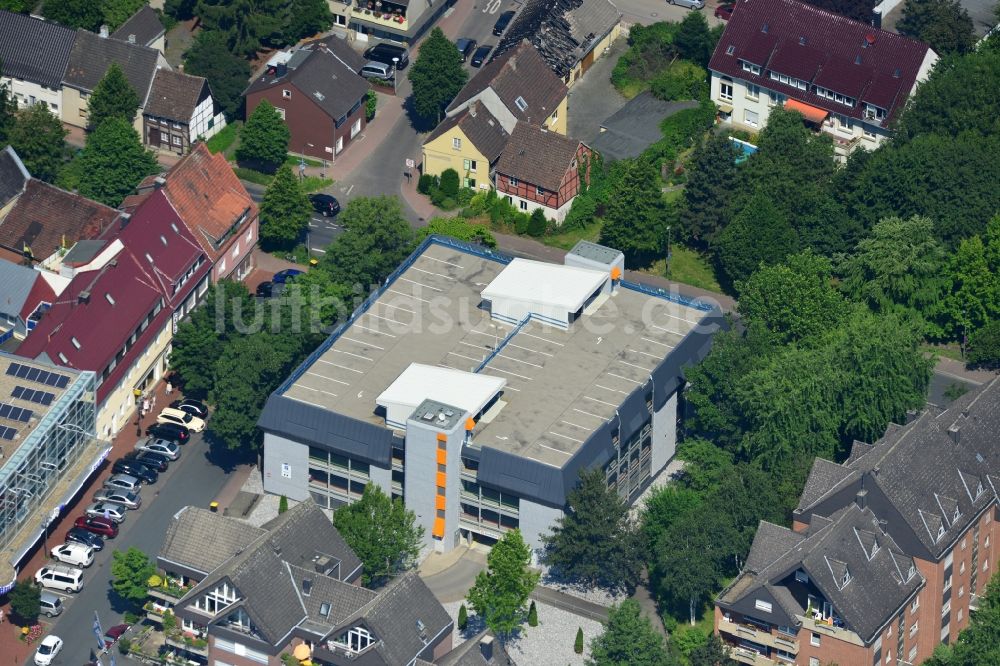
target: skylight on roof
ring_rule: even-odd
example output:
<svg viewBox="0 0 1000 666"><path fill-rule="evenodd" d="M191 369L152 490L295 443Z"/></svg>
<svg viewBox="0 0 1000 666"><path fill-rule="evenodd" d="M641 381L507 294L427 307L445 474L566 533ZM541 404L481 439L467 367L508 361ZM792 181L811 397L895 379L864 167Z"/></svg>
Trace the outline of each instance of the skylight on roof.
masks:
<svg viewBox="0 0 1000 666"><path fill-rule="evenodd" d="M80 349L81 348L81 344L75 336L71 336L71 342L76 349Z"/></svg>
<svg viewBox="0 0 1000 666"><path fill-rule="evenodd" d="M109 304L114 305L116 304L116 302L112 295L109 293L105 293L105 297Z"/></svg>
<svg viewBox="0 0 1000 666"><path fill-rule="evenodd" d="M523 112L527 110L528 106L527 102L525 101L523 97L519 96L515 99L515 105Z"/></svg>
<svg viewBox="0 0 1000 666"><path fill-rule="evenodd" d="M153 259L151 255L148 252L144 254L146 258L149 263L153 263Z"/></svg>
<svg viewBox="0 0 1000 666"><path fill-rule="evenodd" d="M167 244L167 240L164 235L160 235L160 239L163 245L166 246Z"/></svg>
<svg viewBox="0 0 1000 666"><path fill-rule="evenodd" d="M728 55L733 55L735 51L735 46L730 44L727 48L726 53Z"/></svg>
<svg viewBox="0 0 1000 666"><path fill-rule="evenodd" d="M172 229L175 233L179 233L179 230L175 223L171 222L170 225Z"/></svg>

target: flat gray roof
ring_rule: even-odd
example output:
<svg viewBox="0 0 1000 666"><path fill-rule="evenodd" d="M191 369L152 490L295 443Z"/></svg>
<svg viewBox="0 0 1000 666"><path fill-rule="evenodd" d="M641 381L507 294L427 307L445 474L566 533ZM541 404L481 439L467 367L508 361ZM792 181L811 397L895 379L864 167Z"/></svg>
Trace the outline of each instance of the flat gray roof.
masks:
<svg viewBox="0 0 1000 666"><path fill-rule="evenodd" d="M567 331L531 320L516 331L512 325L492 320L488 311L480 307L480 292L503 270L505 263L446 245L431 243L388 285L366 311L344 328L325 351L313 359L282 393L289 398L384 427L384 418L376 412L376 398L413 362L475 372L485 362L481 372L508 380L501 399L484 413L473 433L473 446L497 449L561 469L596 429L613 416L626 396L648 380L653 370L709 312L632 289L620 288L610 297L599 297Z"/></svg>

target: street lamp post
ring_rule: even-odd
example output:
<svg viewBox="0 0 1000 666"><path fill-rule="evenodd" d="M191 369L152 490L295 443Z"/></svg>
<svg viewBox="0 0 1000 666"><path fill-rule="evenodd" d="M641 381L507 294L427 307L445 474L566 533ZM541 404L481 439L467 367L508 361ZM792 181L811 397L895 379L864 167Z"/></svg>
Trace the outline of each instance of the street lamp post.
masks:
<svg viewBox="0 0 1000 666"><path fill-rule="evenodd" d="M399 58L400 57L393 57L392 59L394 68L393 73L393 83L394 93L395 95L397 90L396 86Z"/></svg>
<svg viewBox="0 0 1000 666"><path fill-rule="evenodd" d="M136 387L133 391L136 407L136 433L137 437L141 437L142 432L141 427L141 405L142 391Z"/></svg>

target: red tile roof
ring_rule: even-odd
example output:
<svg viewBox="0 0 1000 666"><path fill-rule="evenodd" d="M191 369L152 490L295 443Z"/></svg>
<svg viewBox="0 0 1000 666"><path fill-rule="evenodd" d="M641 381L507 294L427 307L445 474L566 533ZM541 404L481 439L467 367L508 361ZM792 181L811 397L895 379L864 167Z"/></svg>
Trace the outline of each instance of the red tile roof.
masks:
<svg viewBox="0 0 1000 666"><path fill-rule="evenodd" d="M26 183L25 189L7 215L0 223L0 245L16 253L22 252L25 245L30 247L35 258L41 260L50 256L65 243L69 246L79 240L95 238L108 228L118 215L118 211L99 203L69 192L35 179L31 179Z"/></svg>
<svg viewBox="0 0 1000 666"><path fill-rule="evenodd" d="M44 353L54 363L78 369L94 370L99 376L157 303L162 300L163 308L98 390L98 402L102 401L162 328L176 307L186 299L198 283L211 269L211 262L205 261L175 293L174 287L204 254L162 193L154 192L138 207L128 225L109 242L121 241L123 249L100 269L78 273L16 352L21 356L35 358ZM90 293L86 303L78 302L83 291Z"/></svg>
<svg viewBox="0 0 1000 666"><path fill-rule="evenodd" d="M522 182L554 192L558 192L563 179L580 149L581 143L577 140L524 123L518 123L515 128L496 166L496 171L515 178Z"/></svg>
<svg viewBox="0 0 1000 666"><path fill-rule="evenodd" d="M221 244L236 221L248 211L247 220L252 220L257 214L257 207L223 155L211 153L202 142L198 142L189 154L182 159L164 176L166 183L164 190L174 209L191 231L205 252L214 260L225 250Z"/></svg>
<svg viewBox="0 0 1000 666"><path fill-rule="evenodd" d="M914 87L922 64L930 49L924 43L793 0L739 0L713 55L709 66L712 71L750 82L828 111L863 120L866 101L888 112L881 125L886 126L900 110ZM816 95L813 85L856 99L853 107ZM770 78L769 71L803 80L811 84L807 92ZM761 67L760 76L743 70L741 60Z"/></svg>

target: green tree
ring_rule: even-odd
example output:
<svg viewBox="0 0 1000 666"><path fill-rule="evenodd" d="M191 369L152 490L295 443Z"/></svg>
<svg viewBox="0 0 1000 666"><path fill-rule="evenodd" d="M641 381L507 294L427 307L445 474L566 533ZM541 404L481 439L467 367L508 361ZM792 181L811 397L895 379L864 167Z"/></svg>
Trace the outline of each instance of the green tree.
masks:
<svg viewBox="0 0 1000 666"><path fill-rule="evenodd" d="M115 31L122 25L144 5L146 4L146 0L101 0L98 4L100 4L102 11L104 24L107 25L110 31Z"/></svg>
<svg viewBox="0 0 1000 666"><path fill-rule="evenodd" d="M36 0L0 0L0 8L15 13L27 13L34 9L37 5Z"/></svg>
<svg viewBox="0 0 1000 666"><path fill-rule="evenodd" d="M530 215L527 232L529 236L539 237L545 234L548 226L548 221L545 216L543 209L537 207Z"/></svg>
<svg viewBox="0 0 1000 666"><path fill-rule="evenodd" d="M654 169L638 161L626 161L621 165L617 180L617 196L611 198L606 208L605 223L601 230L600 242L623 252L630 267L649 265L655 258L665 255L667 218L658 176Z"/></svg>
<svg viewBox="0 0 1000 666"><path fill-rule="evenodd" d="M448 168L441 172L439 188L446 197L453 198L457 196L460 185L460 181L459 174L454 169Z"/></svg>
<svg viewBox="0 0 1000 666"><path fill-rule="evenodd" d="M278 170L273 180L266 190L260 206L260 238L265 248L276 248L287 249L292 247L306 230L311 214L311 207L308 197L303 191L300 183L288 165L283 165Z"/></svg>
<svg viewBox="0 0 1000 666"><path fill-rule="evenodd" d="M283 46L283 19L287 16L282 10L284 3L279 0L199 0L195 13L201 21L204 29L221 31L225 35L228 48L232 53L252 59L263 46Z"/></svg>
<svg viewBox="0 0 1000 666"><path fill-rule="evenodd" d="M370 89L366 92L365 103L366 122L371 122L374 118L376 114L378 98L374 90Z"/></svg>
<svg viewBox="0 0 1000 666"><path fill-rule="evenodd" d="M574 652L577 654L582 654L584 650L584 636L582 631L582 627L578 627L578 631L575 638L574 643Z"/></svg>
<svg viewBox="0 0 1000 666"><path fill-rule="evenodd" d="M288 498L284 495L282 495L279 500L278 513L281 514L287 512L288 508Z"/></svg>
<svg viewBox="0 0 1000 666"><path fill-rule="evenodd" d="M26 579L17 582L9 595L10 604L13 615L21 620L25 625L34 624L40 612L40 588L32 579Z"/></svg>
<svg viewBox="0 0 1000 666"><path fill-rule="evenodd" d="M97 31L103 20L102 4L93 0L44 0L42 12L46 19L73 28L80 28L90 31Z"/></svg>
<svg viewBox="0 0 1000 666"><path fill-rule="evenodd" d="M415 524L415 513L406 509L401 499L391 499L375 484L369 483L365 488L360 500L340 508L334 513L333 520L335 526L364 564L363 577L365 586L380 586L396 575L413 567L419 555L424 529Z"/></svg>
<svg viewBox="0 0 1000 666"><path fill-rule="evenodd" d="M952 53L964 53L972 50L976 41L973 22L968 13L957 0L906 0L903 6L901 19L896 23L896 28L900 33L926 42L940 55Z"/></svg>
<svg viewBox="0 0 1000 666"><path fill-rule="evenodd" d="M415 234L403 214L398 198L385 196L353 199L341 213L338 220L346 229L328 249L320 263L339 283L353 287L357 284L367 291L369 286L382 283L413 250L415 243Z"/></svg>
<svg viewBox="0 0 1000 666"><path fill-rule="evenodd" d="M980 598L978 611L970 615L970 623L960 634L952 646L940 646L940 650L936 649L932 657L924 662L924 666L980 666L1000 663L1000 577L994 575L988 584L985 593Z"/></svg>
<svg viewBox="0 0 1000 666"><path fill-rule="evenodd" d="M764 193L758 193L751 198L719 236L716 248L716 257L724 282L733 286L746 279L762 265L772 265L782 261L799 247L798 237L784 212Z"/></svg>
<svg viewBox="0 0 1000 666"><path fill-rule="evenodd" d="M479 573L473 586L466 595L472 609L503 642L526 621L526 603L539 578L539 574L530 570L531 549L524 541L519 530L515 529L506 533L493 547L487 558L487 568Z"/></svg>
<svg viewBox="0 0 1000 666"><path fill-rule="evenodd" d="M449 236L461 240L477 243L489 248L495 248L498 243L487 225L470 222L463 217L454 217L442 218L431 218L426 227L421 227L417 232L420 239L432 235Z"/></svg>
<svg viewBox="0 0 1000 666"><path fill-rule="evenodd" d="M288 127L273 105L268 100L262 100L252 112L240 132L240 144L236 150L237 160L251 164L260 170L273 173L286 161L290 134Z"/></svg>
<svg viewBox="0 0 1000 666"><path fill-rule="evenodd" d="M875 312L897 312L920 320L926 335L933 332L928 320L943 297L948 284L944 272L946 253L934 234L934 223L926 217L914 216L908 219L892 217L881 220L872 229L869 235L859 242L854 252L839 262L838 271L841 276L841 289L852 299L866 304Z"/></svg>
<svg viewBox="0 0 1000 666"><path fill-rule="evenodd" d="M698 506L702 501L702 494L685 485L675 484L666 484L656 489L645 501L640 518L645 551L647 557L654 552L659 536L668 529L678 517Z"/></svg>
<svg viewBox="0 0 1000 666"><path fill-rule="evenodd" d="M681 22L673 40L673 46L682 58L693 61L703 67L707 67L715 46L715 40L710 31L706 20L701 12L689 12Z"/></svg>
<svg viewBox="0 0 1000 666"><path fill-rule="evenodd" d="M681 229L690 242L697 247L704 249L728 223L728 210L733 192L737 184L738 172L736 163L737 151L728 137L723 134L713 134L695 149L688 172L688 178L683 195L683 204L679 210L678 217Z"/></svg>
<svg viewBox="0 0 1000 666"><path fill-rule="evenodd" d="M952 255L946 269L946 273L951 284L950 291L942 305L942 314L946 333L953 337L964 336L969 331L980 328L993 318L1000 318L1000 280L987 258L987 249L979 235L961 242L956 252Z"/></svg>
<svg viewBox="0 0 1000 666"><path fill-rule="evenodd" d="M164 13L172 17L178 21L185 21L194 18L198 3L198 0L165 0L164 5Z"/></svg>
<svg viewBox="0 0 1000 666"><path fill-rule="evenodd" d="M459 609L457 621L457 626L460 631L465 631L468 623L468 612L465 604L463 602Z"/></svg>
<svg viewBox="0 0 1000 666"><path fill-rule="evenodd" d="M325 32L330 28L333 22L333 17L326 0L292 0L288 3L284 16L283 40L287 44L295 44L301 39Z"/></svg>
<svg viewBox="0 0 1000 666"><path fill-rule="evenodd" d="M648 618L643 616L639 604L635 601L630 599L609 608L608 619L601 634L594 638L591 644L591 654L586 663L590 666L669 666L673 663L666 650L662 636L655 631Z"/></svg>
<svg viewBox="0 0 1000 666"><path fill-rule="evenodd" d="M729 657L729 649L716 634L710 634L707 638L706 642L692 650L689 656L690 666L735 666L736 662Z"/></svg>
<svg viewBox="0 0 1000 666"><path fill-rule="evenodd" d="M145 600L148 596L148 581L156 572L155 565L144 552L135 547L130 547L125 551L115 550L112 554L111 574L113 578L111 582L112 589L123 599L134 605Z"/></svg>
<svg viewBox="0 0 1000 666"><path fill-rule="evenodd" d="M551 533L542 537L546 547L545 560L561 574L587 584L615 588L632 586L638 581L640 566L640 545L637 528L630 519L628 504L612 489L608 489L602 469L581 472L579 482L567 495L568 511L556 521Z"/></svg>
<svg viewBox="0 0 1000 666"><path fill-rule="evenodd" d="M96 87L88 102L88 125L92 128L96 128L109 118L121 118L131 125L134 121L139 107L140 101L136 92L129 83L119 63L112 63Z"/></svg>
<svg viewBox="0 0 1000 666"><path fill-rule="evenodd" d="M63 127L59 119L44 104L36 104L18 112L8 138L10 143L30 173L36 178L49 182L54 182L63 164L66 149L65 138L68 133Z"/></svg>
<svg viewBox="0 0 1000 666"><path fill-rule="evenodd" d="M211 286L202 300L202 306L192 311L187 319L181 322L173 338L170 359L171 370L180 376L185 395L201 399L207 398L214 385L215 364L231 340L255 325L254 319L245 322L246 316L254 314L253 301L244 284L225 279Z"/></svg>
<svg viewBox="0 0 1000 666"><path fill-rule="evenodd" d="M531 601L528 612L528 625L531 627L538 627L538 622L537 608L535 602L535 601Z"/></svg>
<svg viewBox="0 0 1000 666"><path fill-rule="evenodd" d="M139 136L130 123L118 118L111 118L104 122L87 137L85 147L79 156L79 192L84 196L113 207L118 205L147 176L157 172L158 168L154 155L142 146Z"/></svg>
<svg viewBox="0 0 1000 666"><path fill-rule="evenodd" d="M427 39L422 44L417 58L413 65L409 76L412 87L413 103L416 115L427 122L440 122L442 112L455 97L467 81L468 76L457 53L455 44L449 40L439 28L434 28Z"/></svg>
<svg viewBox="0 0 1000 666"><path fill-rule="evenodd" d="M845 301L832 284L830 260L808 251L789 256L783 264L762 267L745 281L737 283L739 298L738 310L743 319L759 331L767 331L781 345L821 334L835 327L846 313Z"/></svg>
<svg viewBox="0 0 1000 666"><path fill-rule="evenodd" d="M196 35L191 45L184 55L184 69L185 73L206 78L212 90L213 98L222 108L230 121L242 116L241 109L243 102L242 93L251 75L251 68L248 62L230 52L227 45L225 34L219 31L201 30Z"/></svg>
<svg viewBox="0 0 1000 666"><path fill-rule="evenodd" d="M8 85L0 80L0 144L5 144L9 142L8 138L14 126L15 118L18 108L15 100ZM0 74L2 74L2 62L0 62Z"/></svg>
<svg viewBox="0 0 1000 666"><path fill-rule="evenodd" d="M992 320L971 334L969 338L966 353L967 362L969 366L990 369L1000 369L1000 320Z"/></svg>

